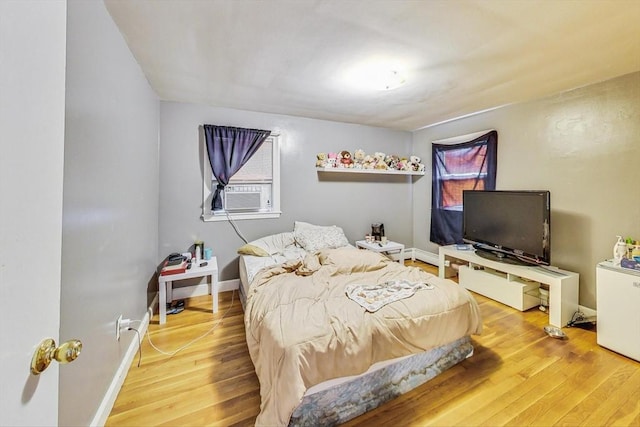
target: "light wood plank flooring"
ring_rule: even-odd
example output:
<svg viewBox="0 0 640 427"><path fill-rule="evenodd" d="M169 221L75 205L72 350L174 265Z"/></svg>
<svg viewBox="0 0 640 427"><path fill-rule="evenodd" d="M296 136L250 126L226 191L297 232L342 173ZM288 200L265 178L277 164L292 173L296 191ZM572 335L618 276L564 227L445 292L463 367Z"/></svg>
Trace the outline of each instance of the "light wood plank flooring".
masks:
<svg viewBox="0 0 640 427"><path fill-rule="evenodd" d="M477 294L483 316L484 330L482 335L473 337L474 356L450 369L424 385L349 422L348 426L394 425L399 426L525 426L640 426L640 364L596 345L596 332L566 327L567 341L548 338L541 329L547 322L547 315L535 309L522 313ZM186 346L174 356L163 355L152 348L147 339L143 339L141 364L135 358L106 425L114 426L252 426L259 410L259 384L246 347L242 308L236 294L225 292L220 295L220 311L212 317L210 296L188 299L184 313L168 316L166 325L159 326L157 314L149 325L149 335L155 346L169 353ZM416 261L415 265L437 274L434 267Z"/></svg>

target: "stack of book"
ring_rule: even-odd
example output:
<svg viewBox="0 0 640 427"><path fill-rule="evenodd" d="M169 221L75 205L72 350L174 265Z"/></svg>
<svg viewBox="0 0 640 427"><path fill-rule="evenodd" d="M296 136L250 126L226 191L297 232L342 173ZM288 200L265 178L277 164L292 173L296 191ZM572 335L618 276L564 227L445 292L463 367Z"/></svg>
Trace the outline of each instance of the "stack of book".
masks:
<svg viewBox="0 0 640 427"><path fill-rule="evenodd" d="M161 270L160 274L164 276L167 275L185 273L188 262L183 259L178 259L176 260L166 260Z"/></svg>

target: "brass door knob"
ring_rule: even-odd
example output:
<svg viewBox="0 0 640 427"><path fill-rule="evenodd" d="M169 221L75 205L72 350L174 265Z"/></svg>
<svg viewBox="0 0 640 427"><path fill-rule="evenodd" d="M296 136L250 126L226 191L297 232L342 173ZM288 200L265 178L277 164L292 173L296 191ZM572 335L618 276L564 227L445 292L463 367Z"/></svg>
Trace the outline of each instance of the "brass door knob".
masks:
<svg viewBox="0 0 640 427"><path fill-rule="evenodd" d="M49 338L44 340L40 343L33 356L31 363L31 373L34 375L38 375L48 367L52 360L55 360L62 364L65 364L73 361L78 357L82 349L82 344L80 340L69 340L56 347L56 343L53 339Z"/></svg>

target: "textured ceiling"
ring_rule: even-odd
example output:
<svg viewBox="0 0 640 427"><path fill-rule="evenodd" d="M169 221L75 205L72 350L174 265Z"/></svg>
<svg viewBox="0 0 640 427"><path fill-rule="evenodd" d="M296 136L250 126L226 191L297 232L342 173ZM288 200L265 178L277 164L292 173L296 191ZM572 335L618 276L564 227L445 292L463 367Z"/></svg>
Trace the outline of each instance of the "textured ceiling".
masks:
<svg viewBox="0 0 640 427"><path fill-rule="evenodd" d="M421 1L383 0L199 0L105 0L107 8L160 99L377 126L408 131L511 103L527 101L640 70L640 0L554 1L482 0L425 0ZM363 86L366 77L377 69L395 69L407 80L400 88L387 91Z"/></svg>

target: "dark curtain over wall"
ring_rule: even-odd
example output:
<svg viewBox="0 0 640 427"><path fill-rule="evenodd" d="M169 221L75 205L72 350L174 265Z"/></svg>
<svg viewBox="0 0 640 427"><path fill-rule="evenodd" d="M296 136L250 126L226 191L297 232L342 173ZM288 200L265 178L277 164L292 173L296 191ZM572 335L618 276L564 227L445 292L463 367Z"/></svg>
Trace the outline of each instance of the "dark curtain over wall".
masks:
<svg viewBox="0 0 640 427"><path fill-rule="evenodd" d="M221 195L230 179L253 155L271 133L272 131L211 125L203 125L207 147L208 155L213 174L218 182L212 201L212 210L219 210L223 209L222 199Z"/></svg>
<svg viewBox="0 0 640 427"><path fill-rule="evenodd" d="M497 131L492 131L479 137L467 142L455 144L432 144L432 202L430 240L440 245L446 245L463 242L462 191L466 189L485 190L495 190L497 162Z"/></svg>

